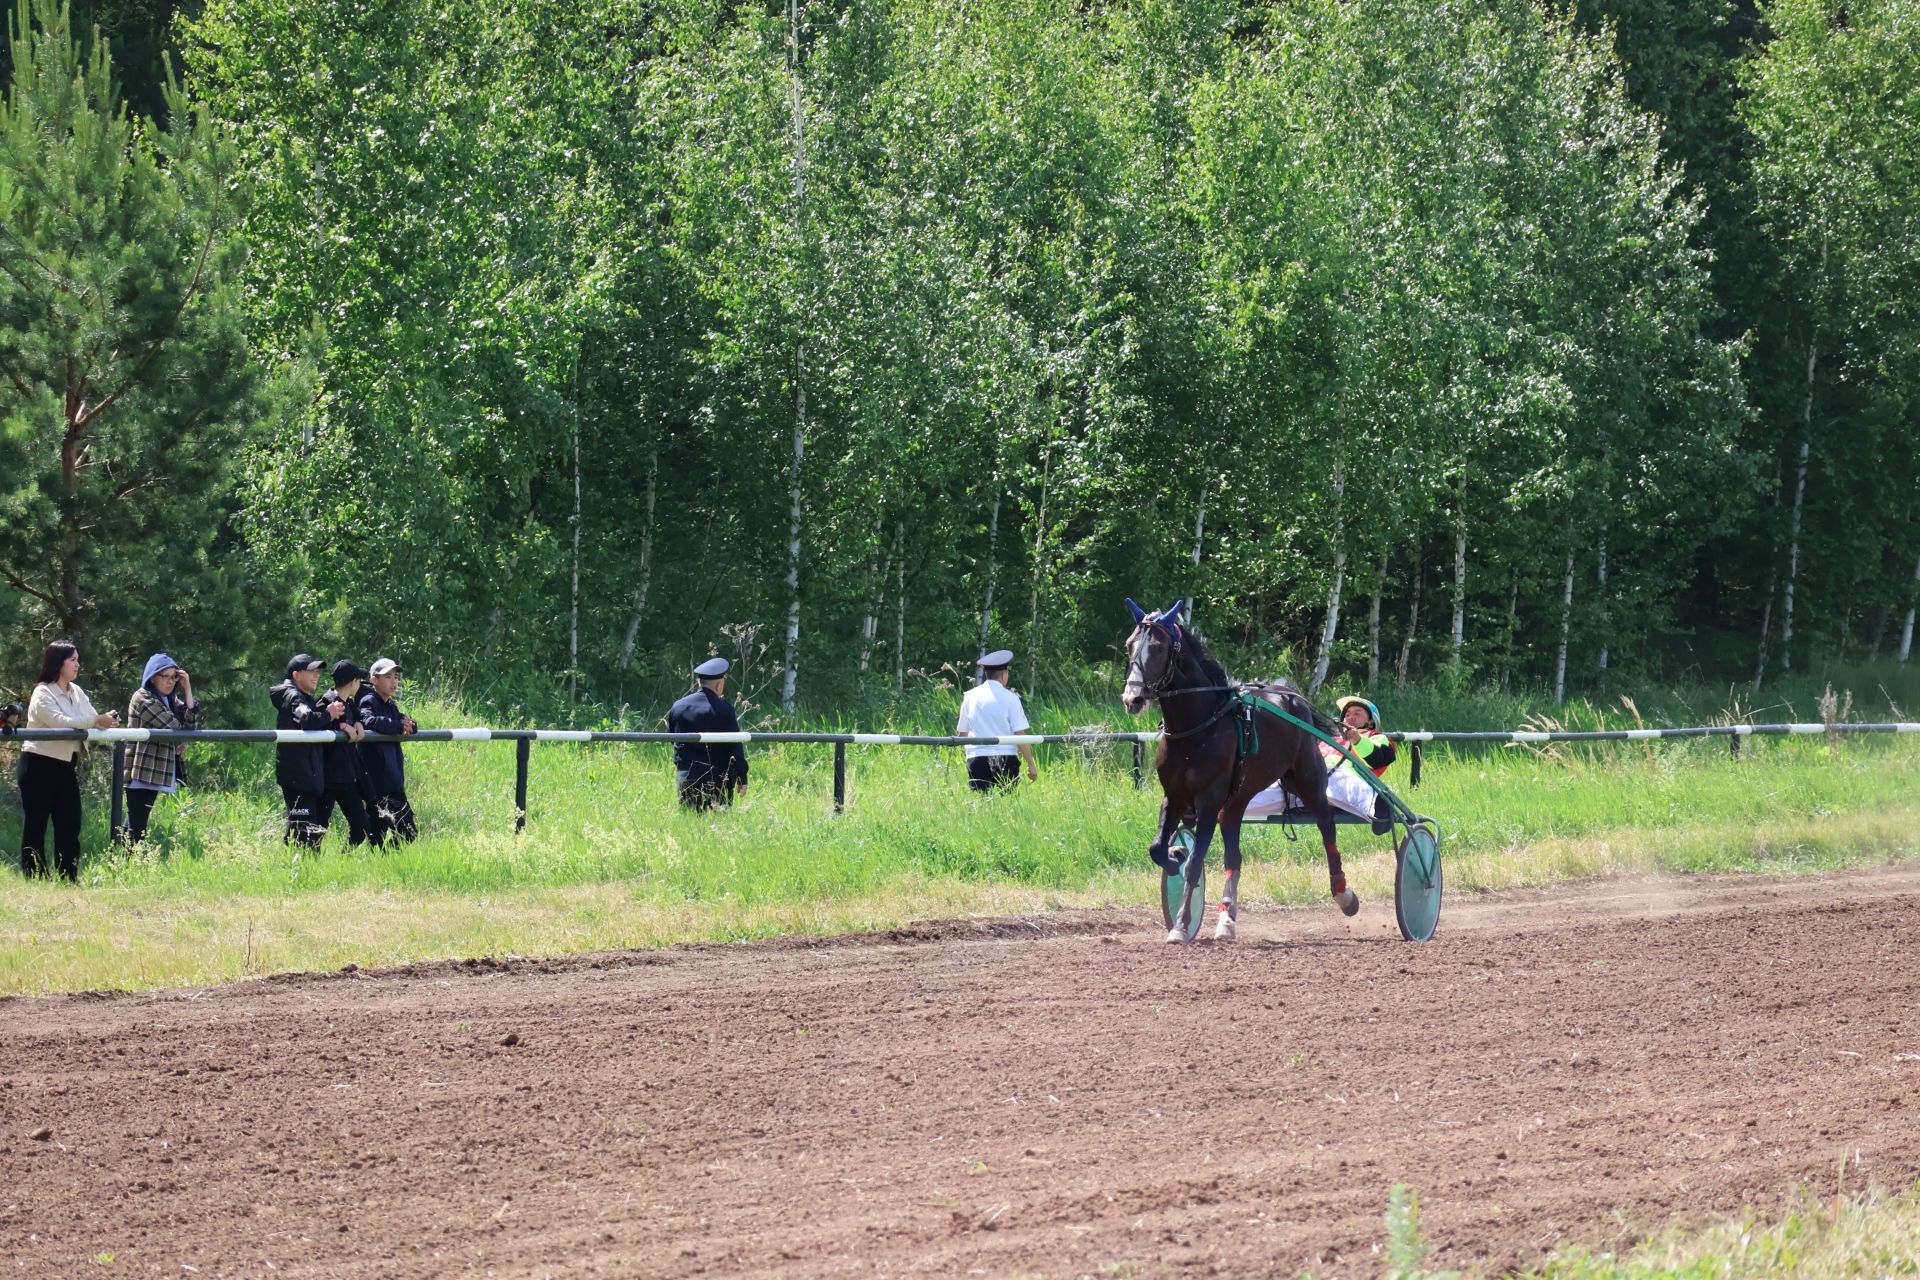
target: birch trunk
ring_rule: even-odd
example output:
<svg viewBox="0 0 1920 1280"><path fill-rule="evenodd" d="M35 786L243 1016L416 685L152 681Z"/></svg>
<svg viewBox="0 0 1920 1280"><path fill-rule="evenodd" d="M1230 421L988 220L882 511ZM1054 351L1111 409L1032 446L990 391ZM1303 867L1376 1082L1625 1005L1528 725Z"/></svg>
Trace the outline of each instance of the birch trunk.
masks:
<svg viewBox="0 0 1920 1280"><path fill-rule="evenodd" d="M1043 469L1041 493L1036 524L1033 560L1034 564L1030 616L1028 691L1032 691L1037 686L1037 668L1039 652L1041 587L1046 575L1047 567L1044 559L1046 544L1046 524L1050 477L1051 447L1050 441L1043 455Z"/></svg>
<svg viewBox="0 0 1920 1280"><path fill-rule="evenodd" d="M1777 569L1770 570L1757 649L1755 675L1753 681L1753 690L1756 695L1761 687L1769 656L1769 639L1771 632L1771 616L1777 578Z"/></svg>
<svg viewBox="0 0 1920 1280"><path fill-rule="evenodd" d="M1368 688L1374 687L1378 679L1380 663L1380 636L1382 600L1388 565L1386 552L1382 550L1379 556L1369 610Z"/></svg>
<svg viewBox="0 0 1920 1280"><path fill-rule="evenodd" d="M1407 679L1411 651L1418 629L1424 580L1424 564L1419 554L1417 541L1414 552L1416 571L1407 629L1403 637L1396 667L1396 687L1404 687Z"/></svg>
<svg viewBox="0 0 1920 1280"><path fill-rule="evenodd" d="M1499 689L1504 693L1509 690L1515 652L1515 639L1517 632L1517 613L1518 577L1517 568L1510 570L1510 590L1504 641L1502 647L1503 657Z"/></svg>
<svg viewBox="0 0 1920 1280"><path fill-rule="evenodd" d="M1809 339L1806 372L1806 390L1803 402L1802 435L1798 451L1795 489L1790 521L1789 556L1783 603L1781 645L1781 667L1784 672L1791 669L1791 645L1804 496L1810 449L1811 419L1817 358L1817 345L1815 339Z"/></svg>
<svg viewBox="0 0 1920 1280"><path fill-rule="evenodd" d="M1569 552L1565 569L1561 635L1559 643L1554 685L1556 706L1563 704L1565 696L1565 680L1567 665L1574 583L1575 555Z"/></svg>
<svg viewBox="0 0 1920 1280"><path fill-rule="evenodd" d="M1309 699L1317 697L1329 671L1331 650L1337 632L1344 580L1346 553L1344 545L1344 476L1341 464L1336 460L1333 473L1335 520L1333 534L1333 555L1334 575L1329 594L1326 618L1320 641L1319 652L1309 683L1307 694Z"/></svg>
<svg viewBox="0 0 1920 1280"><path fill-rule="evenodd" d="M802 479L807 421L805 338L797 335L795 349L795 408L790 492L788 564L786 579L788 603L782 686L782 709L791 712L795 707L801 607L800 594L800 570L802 539ZM792 180L795 223L803 225L805 209L805 120L800 78L799 0L789 0L790 111L792 134Z"/></svg>
<svg viewBox="0 0 1920 1280"><path fill-rule="evenodd" d="M894 685L897 694L904 694L904 644L907 600L905 585L904 520L897 520L896 525L893 558L897 576L897 605L894 662Z"/></svg>
<svg viewBox="0 0 1920 1280"><path fill-rule="evenodd" d="M1607 572L1607 554L1606 535L1603 529L1599 541L1597 567L1597 602L1600 634L1604 637L1607 633L1606 594ZM1609 667L1609 650L1603 639L1598 655L1597 668L1603 675Z"/></svg>
<svg viewBox="0 0 1920 1280"><path fill-rule="evenodd" d="M582 526L582 487L580 421L577 399L577 363L573 410L573 480L572 555L570 597L569 676L569 701L577 701L579 634L579 590Z"/></svg>
<svg viewBox="0 0 1920 1280"><path fill-rule="evenodd" d="M1451 635L1451 661L1457 667L1463 659L1467 564L1466 502L1466 477L1463 469L1458 485L1454 569L1454 606Z"/></svg>
<svg viewBox="0 0 1920 1280"><path fill-rule="evenodd" d="M644 509L645 513L639 559L640 578L632 599L633 611L623 639L620 668L621 674L620 697L624 703L624 676L630 666L650 590L655 516L657 501L657 472L658 450L650 453Z"/></svg>
<svg viewBox="0 0 1920 1280"><path fill-rule="evenodd" d="M1002 499L1000 484L996 476L996 485L990 517L987 574L980 626L979 655L987 653L992 605L997 579L997 531Z"/></svg>
<svg viewBox="0 0 1920 1280"><path fill-rule="evenodd" d="M1910 659L1916 616L1916 603L1920 601L1920 560L1916 560L1914 577L1914 594L1910 599L1909 607L1906 613L1897 658L1900 664L1905 665Z"/></svg>
<svg viewBox="0 0 1920 1280"><path fill-rule="evenodd" d="M870 608L863 618L862 635L862 647L859 662L859 671L864 674L869 670L872 651L876 640L880 612L884 607L888 583L892 573L891 549L880 553L881 560L876 580L877 584ZM875 541L878 545L885 536L885 523L883 515L875 536Z"/></svg>

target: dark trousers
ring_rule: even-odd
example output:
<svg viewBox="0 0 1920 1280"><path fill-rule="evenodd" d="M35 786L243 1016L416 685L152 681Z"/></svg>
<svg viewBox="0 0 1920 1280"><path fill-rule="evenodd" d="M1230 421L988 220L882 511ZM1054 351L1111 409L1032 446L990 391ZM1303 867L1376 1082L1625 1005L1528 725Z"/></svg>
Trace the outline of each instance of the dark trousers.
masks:
<svg viewBox="0 0 1920 1280"><path fill-rule="evenodd" d="M327 831L327 817L321 797L282 786L286 818L285 843L296 844L312 849L318 849Z"/></svg>
<svg viewBox="0 0 1920 1280"><path fill-rule="evenodd" d="M1016 755L988 755L973 757L967 760L970 790L984 792L995 789L1012 790L1018 783L1020 758Z"/></svg>
<svg viewBox="0 0 1920 1280"><path fill-rule="evenodd" d="M357 787L331 787L320 799L318 822L324 834L336 805L348 824L350 846L359 846L372 838L378 844L378 837L368 814L362 794Z"/></svg>
<svg viewBox="0 0 1920 1280"><path fill-rule="evenodd" d="M23 813L21 864L23 873L30 876L48 873L45 839L47 824L51 820L59 875L77 882L82 814L77 769L73 760L63 761L33 752L21 751L18 776Z"/></svg>
<svg viewBox="0 0 1920 1280"><path fill-rule="evenodd" d="M683 806L703 811L732 804L735 783L730 777L725 780L704 768L689 770L678 770L676 774L679 799Z"/></svg>
<svg viewBox="0 0 1920 1280"><path fill-rule="evenodd" d="M127 810L126 840L135 845L144 839L149 823L151 813L162 792L141 788L128 787L125 791Z"/></svg>
<svg viewBox="0 0 1920 1280"><path fill-rule="evenodd" d="M404 792L375 795L370 807L374 843L381 844L389 837L406 842L416 839L418 834L415 816Z"/></svg>

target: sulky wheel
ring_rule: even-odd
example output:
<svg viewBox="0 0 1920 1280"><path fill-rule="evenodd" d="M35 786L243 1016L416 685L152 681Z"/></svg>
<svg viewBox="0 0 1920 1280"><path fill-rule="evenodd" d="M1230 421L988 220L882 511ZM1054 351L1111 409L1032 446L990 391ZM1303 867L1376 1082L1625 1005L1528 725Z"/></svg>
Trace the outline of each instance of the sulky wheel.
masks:
<svg viewBox="0 0 1920 1280"><path fill-rule="evenodd" d="M1419 822L1410 826L1396 851L1395 901L1398 926L1404 939L1414 942L1430 941L1436 931L1442 903L1443 885L1439 834L1430 824Z"/></svg>

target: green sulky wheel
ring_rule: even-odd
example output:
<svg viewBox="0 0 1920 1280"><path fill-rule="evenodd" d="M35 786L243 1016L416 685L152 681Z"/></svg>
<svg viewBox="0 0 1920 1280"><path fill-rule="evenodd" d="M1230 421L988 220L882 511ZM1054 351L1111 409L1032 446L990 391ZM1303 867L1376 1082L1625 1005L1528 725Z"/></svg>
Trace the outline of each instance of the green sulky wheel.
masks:
<svg viewBox="0 0 1920 1280"><path fill-rule="evenodd" d="M1206 910L1205 867L1201 866L1201 876L1189 892L1184 873L1185 860L1193 854L1194 836L1192 830L1183 827L1175 833L1170 842L1168 852L1173 868L1161 876L1163 919L1170 932L1175 926L1183 897L1189 897L1191 904L1186 934L1187 941L1192 942L1200 931Z"/></svg>
<svg viewBox="0 0 1920 1280"><path fill-rule="evenodd" d="M1424 942L1432 938L1437 928L1442 903L1443 883L1439 834L1427 822L1417 822L1409 827L1396 852L1395 901L1397 923L1403 938L1413 942Z"/></svg>

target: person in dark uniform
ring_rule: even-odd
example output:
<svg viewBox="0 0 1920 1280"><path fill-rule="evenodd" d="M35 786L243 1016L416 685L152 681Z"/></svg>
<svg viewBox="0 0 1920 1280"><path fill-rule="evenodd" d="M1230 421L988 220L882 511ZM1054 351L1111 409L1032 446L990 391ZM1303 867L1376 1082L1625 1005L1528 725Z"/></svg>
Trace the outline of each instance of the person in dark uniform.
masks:
<svg viewBox="0 0 1920 1280"><path fill-rule="evenodd" d="M321 809L326 788L325 745L313 743L283 743L277 746L276 778L285 799L286 841L317 849L326 833L326 819ZM315 696L322 662L303 652L290 660L285 681L270 690L278 730L331 730L344 711L321 704Z"/></svg>
<svg viewBox="0 0 1920 1280"><path fill-rule="evenodd" d="M348 822L350 846L358 846L373 838L377 848L380 842L366 807L372 793L358 745L364 735L357 698L366 673L352 660L342 658L332 668L333 688L320 699L347 738L323 746L325 782L319 821L326 827L336 806Z"/></svg>
<svg viewBox="0 0 1920 1280"><path fill-rule="evenodd" d="M684 806L702 810L730 803L735 791L746 793L749 768L742 743L676 743L675 758L679 799ZM727 659L714 657L693 668L700 687L673 704L667 715L667 731L675 733L736 733L740 731L735 708L723 697L725 678L731 666Z"/></svg>

